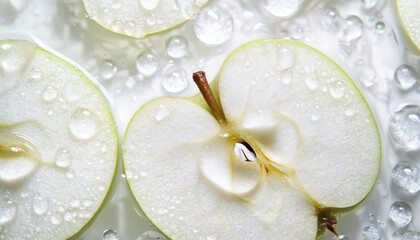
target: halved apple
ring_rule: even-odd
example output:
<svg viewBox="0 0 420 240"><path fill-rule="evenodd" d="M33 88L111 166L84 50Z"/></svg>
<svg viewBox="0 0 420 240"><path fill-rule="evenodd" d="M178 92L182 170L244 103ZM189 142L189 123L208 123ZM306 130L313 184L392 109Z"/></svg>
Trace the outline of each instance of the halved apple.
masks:
<svg viewBox="0 0 420 240"><path fill-rule="evenodd" d="M79 69L62 59L30 42L19 40L0 40L0 239L67 239L81 230L97 212L104 200L112 181L116 166L118 143L116 127L106 101L95 85Z"/></svg>
<svg viewBox="0 0 420 240"><path fill-rule="evenodd" d="M176 26L190 19L194 18L197 13L207 2L207 0L126 0L122 1L116 0L84 0L85 8L90 17L101 25L110 30L117 33L133 37L142 37L167 30Z"/></svg>
<svg viewBox="0 0 420 240"><path fill-rule="evenodd" d="M128 125L123 143L123 157L130 187L141 208L153 223L172 239L314 239L326 228L334 232L335 215L348 210L362 201L372 189L378 174L381 157L381 142L375 119L365 99L347 74L325 55L302 43L284 40L259 40L241 46L228 57L219 73L217 90L220 99L213 98L209 87L205 87L203 72L196 73L195 78L210 108L204 108L188 99L164 98L151 101L138 110ZM218 99L222 107L218 107Z"/></svg>
<svg viewBox="0 0 420 240"><path fill-rule="evenodd" d="M399 15L403 30L407 33L408 36L417 48L418 51L420 51L420 21L419 17L420 9L420 1L406 0L396 0L397 11Z"/></svg>

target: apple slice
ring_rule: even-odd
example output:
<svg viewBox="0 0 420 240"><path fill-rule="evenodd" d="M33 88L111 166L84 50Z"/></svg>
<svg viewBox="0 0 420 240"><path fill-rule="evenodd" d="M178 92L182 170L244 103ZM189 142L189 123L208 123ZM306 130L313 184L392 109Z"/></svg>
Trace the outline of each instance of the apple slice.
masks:
<svg viewBox="0 0 420 240"><path fill-rule="evenodd" d="M420 1L404 0L396 0L397 11L399 15L402 26L404 30L408 36L420 52L420 21L419 17L420 9Z"/></svg>
<svg viewBox="0 0 420 240"><path fill-rule="evenodd" d="M206 4L207 0L126 0L122 1L116 0L84 0L85 8L90 17L101 25L110 30L117 33L133 37L142 37L167 30L176 26L190 19L194 18L198 11Z"/></svg>
<svg viewBox="0 0 420 240"><path fill-rule="evenodd" d="M78 69L69 63L32 43L20 40L1 40L0 45L0 239L65 239L74 235L82 229L98 211L110 187L116 167L117 151L117 134L114 121L103 96L89 79Z"/></svg>
<svg viewBox="0 0 420 240"><path fill-rule="evenodd" d="M378 174L381 156L380 136L372 112L358 89L346 73L327 57L316 50L301 43L284 40L259 40L240 47L227 58L219 74L217 91L220 97L221 109L214 98L202 72L195 73L194 78L210 108L207 110L188 100L173 98L158 99L145 104L134 116L128 126L123 144L123 158L128 182L137 201L150 220L172 239L268 239L315 239L325 227L335 233L335 215L348 210L362 201L372 189Z"/></svg>

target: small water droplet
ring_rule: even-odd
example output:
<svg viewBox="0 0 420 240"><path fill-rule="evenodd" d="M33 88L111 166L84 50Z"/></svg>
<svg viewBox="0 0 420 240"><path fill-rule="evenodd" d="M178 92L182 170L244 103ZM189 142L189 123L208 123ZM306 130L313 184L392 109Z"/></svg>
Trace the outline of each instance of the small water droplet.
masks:
<svg viewBox="0 0 420 240"><path fill-rule="evenodd" d="M147 231L141 235L136 239L139 240L166 240L166 238L165 238L159 233L155 231Z"/></svg>
<svg viewBox="0 0 420 240"><path fill-rule="evenodd" d="M138 71L145 76L150 76L154 74L157 70L158 69L160 64L160 60L157 53L152 49L151 49L138 56L137 60L136 61L136 66Z"/></svg>
<svg viewBox="0 0 420 240"><path fill-rule="evenodd" d="M319 85L317 80L313 77L307 77L305 80L307 87L311 90L315 90L318 86Z"/></svg>
<svg viewBox="0 0 420 240"><path fill-rule="evenodd" d="M361 70L360 69L359 78L360 80L365 87L369 87L373 86L376 82L377 81L376 76L377 75L375 70L369 66L363 66Z"/></svg>
<svg viewBox="0 0 420 240"><path fill-rule="evenodd" d="M117 232L111 229L110 229L103 231L103 240L118 240L120 239L119 236Z"/></svg>
<svg viewBox="0 0 420 240"><path fill-rule="evenodd" d="M367 9L373 8L376 4L377 4L378 0L362 0L363 6L364 7Z"/></svg>
<svg viewBox="0 0 420 240"><path fill-rule="evenodd" d="M340 235L337 237L338 236L333 236L332 240L351 240L351 238L345 235Z"/></svg>
<svg viewBox="0 0 420 240"><path fill-rule="evenodd" d="M274 16L278 17L285 18L292 16L298 12L301 8L304 2L304 0L262 0L261 5L266 11Z"/></svg>
<svg viewBox="0 0 420 240"><path fill-rule="evenodd" d="M101 184L98 186L98 190L102 192L106 190L106 188L105 184Z"/></svg>
<svg viewBox="0 0 420 240"><path fill-rule="evenodd" d="M73 200L72 200L70 204L72 206L70 207L77 208L79 207L81 203L80 200L76 199L75 199Z"/></svg>
<svg viewBox="0 0 420 240"><path fill-rule="evenodd" d="M117 72L117 68L115 64L112 60L104 60L101 65L100 68L100 73L102 78L106 80L110 79L115 76L116 72Z"/></svg>
<svg viewBox="0 0 420 240"><path fill-rule="evenodd" d="M395 201L390 207L388 216L394 223L397 227L401 228L406 226L411 222L413 215L411 208L406 202L402 201Z"/></svg>
<svg viewBox="0 0 420 240"><path fill-rule="evenodd" d="M329 84L329 91L332 97L338 99L343 97L345 92L345 87L343 83L344 82L339 81L335 81Z"/></svg>
<svg viewBox="0 0 420 240"><path fill-rule="evenodd" d="M362 232L362 240L379 240L381 237L381 232L379 228L375 225L370 225L366 227L365 227Z"/></svg>
<svg viewBox="0 0 420 240"><path fill-rule="evenodd" d="M139 0L139 1L141 5L144 9L149 11L152 10L153 10L157 8L160 2L160 0Z"/></svg>
<svg viewBox="0 0 420 240"><path fill-rule="evenodd" d="M416 105L406 105L401 108L397 110L391 115L389 124L390 130L391 135L394 141L400 145L409 149L420 149L420 106Z"/></svg>
<svg viewBox="0 0 420 240"><path fill-rule="evenodd" d="M62 221L62 218L60 214L56 213L52 215L50 219L51 223L55 225L59 225Z"/></svg>
<svg viewBox="0 0 420 240"><path fill-rule="evenodd" d="M385 27L386 27L385 23L381 21L380 21L376 23L375 26L375 32L378 33L383 33L385 31Z"/></svg>
<svg viewBox="0 0 420 240"><path fill-rule="evenodd" d="M14 200L6 198L7 199L4 199L0 200L0 225L4 225L14 220L17 214L18 208L17 204Z"/></svg>
<svg viewBox="0 0 420 240"><path fill-rule="evenodd" d="M184 57L187 53L188 49L188 42L184 37L180 36L174 36L167 41L166 46L166 51L168 55L174 58L180 58Z"/></svg>
<svg viewBox="0 0 420 240"><path fill-rule="evenodd" d="M295 63L295 53L291 50L286 48L282 48L284 49L281 49L278 56L277 57L279 66L280 66L282 70L288 69L292 67Z"/></svg>
<svg viewBox="0 0 420 240"><path fill-rule="evenodd" d="M161 104L160 103L159 108L155 116L156 121L160 122L161 121L166 118L169 114L170 113L166 107Z"/></svg>
<svg viewBox="0 0 420 240"><path fill-rule="evenodd" d="M415 193L420 190L420 168L414 162L406 161L402 161L395 165L392 171L392 181L396 186L399 189L406 192L414 194Z"/></svg>
<svg viewBox="0 0 420 240"><path fill-rule="evenodd" d="M29 72L29 74L28 79L32 81L39 81L43 76L43 72L40 70L36 68L32 68Z"/></svg>
<svg viewBox="0 0 420 240"><path fill-rule="evenodd" d="M59 149L56 153L56 160L55 162L58 167L63 168L67 168L71 163L73 158L71 154L68 150L64 149Z"/></svg>
<svg viewBox="0 0 420 240"><path fill-rule="evenodd" d="M85 140L89 139L95 135L98 129L97 129L99 125L99 121L97 117L94 113L89 110L85 108L78 108L72 114L69 122L69 126L70 130L74 137L79 138L77 139Z"/></svg>
<svg viewBox="0 0 420 240"><path fill-rule="evenodd" d="M344 23L341 27L338 33L338 36L341 41L348 42L359 38L362 36L363 28L363 21L358 17L354 15L351 15L346 18L345 17Z"/></svg>
<svg viewBox="0 0 420 240"><path fill-rule="evenodd" d="M355 112L353 109L348 109L345 111L345 115L350 117L353 116L354 116Z"/></svg>
<svg viewBox="0 0 420 240"><path fill-rule="evenodd" d="M140 176L145 177L149 174L145 171L141 171L140 174Z"/></svg>
<svg viewBox="0 0 420 240"><path fill-rule="evenodd" d="M326 27L331 29L332 30L336 30L340 28L342 21L342 19L338 10L334 8L328 8L324 13L322 17L322 22Z"/></svg>
<svg viewBox="0 0 420 240"><path fill-rule="evenodd" d="M199 40L206 44L212 45L216 45L221 44L225 42L230 39L233 33L234 26L234 22L232 17L230 13L218 7L209 7L201 10L196 18L194 22L194 31L196 35Z"/></svg>
<svg viewBox="0 0 420 240"><path fill-rule="evenodd" d="M34 213L38 215L42 215L45 214L48 209L48 199L38 194L35 194L32 200L32 205Z"/></svg>
<svg viewBox="0 0 420 240"><path fill-rule="evenodd" d="M99 145L101 152L105 153L107 150L107 144L104 142L103 142Z"/></svg>
<svg viewBox="0 0 420 240"><path fill-rule="evenodd" d="M173 66L164 71L161 78L161 83L164 90L170 93L177 93L182 91L186 89L188 85L188 74L184 68Z"/></svg>
<svg viewBox="0 0 420 240"><path fill-rule="evenodd" d="M411 66L410 65L402 64L396 70L394 75L394 79L395 79L397 83L399 88L403 90L408 90L412 88L418 81L420 77L416 70Z"/></svg>

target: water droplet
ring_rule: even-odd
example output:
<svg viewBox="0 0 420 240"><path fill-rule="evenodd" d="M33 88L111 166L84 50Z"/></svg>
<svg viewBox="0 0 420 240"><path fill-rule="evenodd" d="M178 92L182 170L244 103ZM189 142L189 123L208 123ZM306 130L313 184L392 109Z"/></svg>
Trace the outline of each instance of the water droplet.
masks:
<svg viewBox="0 0 420 240"><path fill-rule="evenodd" d="M353 116L354 116L355 112L353 109L348 109L345 111L345 115L350 117Z"/></svg>
<svg viewBox="0 0 420 240"><path fill-rule="evenodd" d="M72 179L74 178L74 173L72 172L67 172L66 175L67 178Z"/></svg>
<svg viewBox="0 0 420 240"><path fill-rule="evenodd" d="M351 238L347 236L343 235L339 235L338 237L334 236L333 236L332 240L351 240Z"/></svg>
<svg viewBox="0 0 420 240"><path fill-rule="evenodd" d="M73 136L79 139L85 140L89 139L95 135L98 129L99 121L97 117L94 113L89 110L85 108L79 108L75 110L71 116L69 123L69 127L71 132Z"/></svg>
<svg viewBox="0 0 420 240"><path fill-rule="evenodd" d="M174 58L180 58L184 57L187 53L188 49L188 42L184 37L180 36L174 36L167 41L166 46L166 51L168 55Z"/></svg>
<svg viewBox="0 0 420 240"><path fill-rule="evenodd" d="M107 144L104 142L103 142L99 145L101 152L105 153L107 150Z"/></svg>
<svg viewBox="0 0 420 240"><path fill-rule="evenodd" d="M68 222L73 220L74 218L73 212L69 211L70 212L66 212L64 215L64 220Z"/></svg>
<svg viewBox="0 0 420 240"><path fill-rule="evenodd" d="M311 90L315 90L318 86L319 85L317 80L313 77L307 77L305 80L307 87Z"/></svg>
<svg viewBox="0 0 420 240"><path fill-rule="evenodd" d="M385 27L386 27L385 23L381 21L380 21L376 23L375 26L375 32L378 33L383 33L385 31Z"/></svg>
<svg viewBox="0 0 420 240"><path fill-rule="evenodd" d="M0 225L4 225L10 222L15 219L16 215L17 215L18 207L16 202L10 199L3 199L1 200L0 201Z"/></svg>
<svg viewBox="0 0 420 240"><path fill-rule="evenodd" d="M42 97L46 102L50 102L54 100L57 97L58 93L57 89L50 85L46 85L48 86L45 86L42 92Z"/></svg>
<svg viewBox="0 0 420 240"><path fill-rule="evenodd" d="M160 60L157 53L153 50L147 50L147 51L140 55L138 57L136 61L136 66L138 71L145 76L150 76L154 74L157 70L159 68Z"/></svg>
<svg viewBox="0 0 420 240"><path fill-rule="evenodd" d="M332 29L330 30L335 30L339 29L341 25L342 19L338 10L334 8L330 8L325 11L323 16L322 17L322 22L326 27Z"/></svg>
<svg viewBox="0 0 420 240"><path fill-rule="evenodd" d="M261 2L262 7L268 12L273 15L277 17L281 17L286 18L284 17L289 17L297 13L301 8L304 2L304 0L265 0Z"/></svg>
<svg viewBox="0 0 420 240"><path fill-rule="evenodd" d="M155 116L156 121L160 122L161 121L166 118L169 114L170 113L166 107L160 104L159 107L159 108Z"/></svg>
<svg viewBox="0 0 420 240"><path fill-rule="evenodd" d="M102 78L106 80L111 79L116 74L117 70L117 68L115 64L112 60L104 60L101 65L100 68L100 73Z"/></svg>
<svg viewBox="0 0 420 240"><path fill-rule="evenodd" d="M44 197L38 194L35 194L32 200L32 205L34 213L38 215L42 215L45 214L48 209L48 202L47 198Z"/></svg>
<svg viewBox="0 0 420 240"><path fill-rule="evenodd" d="M420 233L415 231L408 231L406 232L405 232L402 236L401 240L420 240Z"/></svg>
<svg viewBox="0 0 420 240"><path fill-rule="evenodd" d="M363 229L362 236L362 240L379 240L381 237L381 232L379 228L377 226L373 225L369 225Z"/></svg>
<svg viewBox="0 0 420 240"><path fill-rule="evenodd" d="M161 83L164 90L170 93L177 93L182 91L185 90L188 85L188 74L184 68L173 66L164 71L161 78Z"/></svg>
<svg viewBox="0 0 420 240"><path fill-rule="evenodd" d="M159 233L155 231L147 231L141 235L136 239L139 240L166 240L166 238L165 238Z"/></svg>
<svg viewBox="0 0 420 240"><path fill-rule="evenodd" d="M249 162L255 162L256 160L256 155L254 151L250 145L248 143L244 142L239 142L234 144L234 152L238 159Z"/></svg>
<svg viewBox="0 0 420 240"><path fill-rule="evenodd" d="M406 148L411 149L420 149L420 106L416 105L405 105L400 109L396 110L391 116L389 126L391 135L394 141L400 145Z"/></svg>
<svg viewBox="0 0 420 240"><path fill-rule="evenodd" d="M362 0L363 6L367 9L373 8L373 7L377 4L378 0Z"/></svg>
<svg viewBox="0 0 420 240"><path fill-rule="evenodd" d="M392 182L401 190L413 194L420 190L420 170L418 166L413 162L406 161L402 161L395 165L392 171Z"/></svg>
<svg viewBox="0 0 420 240"><path fill-rule="evenodd" d="M408 90L412 88L417 82L420 77L416 70L411 66L410 65L402 64L396 70L394 75L394 79L395 79L399 87L403 90Z"/></svg>
<svg viewBox="0 0 420 240"><path fill-rule="evenodd" d="M393 221L396 226L400 228L407 226L411 221L413 216L411 208L406 202L402 201L396 201L390 206L389 215L388 213L389 218Z"/></svg>
<svg viewBox="0 0 420 240"><path fill-rule="evenodd" d="M39 81L43 76L43 75L42 71L36 68L32 68L29 72L29 74L28 79L32 81Z"/></svg>
<svg viewBox="0 0 420 240"><path fill-rule="evenodd" d="M153 10L157 8L160 2L160 0L139 0L140 3L143 8L150 11L151 10Z"/></svg>
<svg viewBox="0 0 420 240"><path fill-rule="evenodd" d="M117 232L111 229L110 229L103 231L103 240L118 240L120 239L119 236Z"/></svg>
<svg viewBox="0 0 420 240"><path fill-rule="evenodd" d="M281 49L278 56L277 57L279 66L280 66L282 70L288 69L292 67L295 63L295 53L289 49L285 48L284 48L282 49Z"/></svg>
<svg viewBox="0 0 420 240"><path fill-rule="evenodd" d="M196 35L199 40L206 44L213 45L221 44L225 42L231 38L233 32L234 26L233 19L229 12L217 7L212 8L208 7L201 10L195 20L194 25L194 31Z"/></svg>
<svg viewBox="0 0 420 240"><path fill-rule="evenodd" d="M358 17L354 15L351 15L346 18L345 19L344 23L341 27L338 33L338 36L341 41L348 42L359 38L362 36L363 28L363 21Z"/></svg>
<svg viewBox="0 0 420 240"><path fill-rule="evenodd" d="M373 86L376 82L377 81L376 76L377 75L375 70L369 66L363 66L359 74L359 78L361 82L365 87L369 87Z"/></svg>
<svg viewBox="0 0 420 240"><path fill-rule="evenodd" d="M80 206L81 203L80 200L75 199L73 200L72 200L70 204L72 206L70 207L77 208Z"/></svg>
<svg viewBox="0 0 420 240"><path fill-rule="evenodd" d="M50 219L52 224L57 225L58 225L62 222L62 218L60 214L56 213L52 215Z"/></svg>
<svg viewBox="0 0 420 240"><path fill-rule="evenodd" d="M145 177L149 174L145 171L141 171L140 174L140 176Z"/></svg>
<svg viewBox="0 0 420 240"><path fill-rule="evenodd" d="M334 81L329 84L329 91L332 97L338 99L343 97L345 92L345 88L344 84L340 81Z"/></svg>
<svg viewBox="0 0 420 240"><path fill-rule="evenodd" d="M401 240L402 239L402 235L403 235L401 232L397 231L396 233L395 231L391 237L391 240Z"/></svg>
<svg viewBox="0 0 420 240"><path fill-rule="evenodd" d="M98 188L98 190L102 192L106 190L106 188L105 184L100 184Z"/></svg>

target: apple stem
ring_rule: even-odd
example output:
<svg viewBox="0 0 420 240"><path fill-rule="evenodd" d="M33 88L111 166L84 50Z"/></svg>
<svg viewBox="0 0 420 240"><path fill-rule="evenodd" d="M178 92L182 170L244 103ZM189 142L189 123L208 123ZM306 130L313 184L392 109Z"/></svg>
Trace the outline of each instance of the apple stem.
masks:
<svg viewBox="0 0 420 240"><path fill-rule="evenodd" d="M339 237L339 235L336 230L334 226L337 222L334 218L323 217L322 219L323 221L323 225L331 232L337 237Z"/></svg>
<svg viewBox="0 0 420 240"><path fill-rule="evenodd" d="M210 108L214 115L217 121L222 125L226 125L227 122L224 114L222 110L219 106L209 85L204 71L199 71L194 73L193 74L193 79L196 84L198 87L206 102Z"/></svg>

